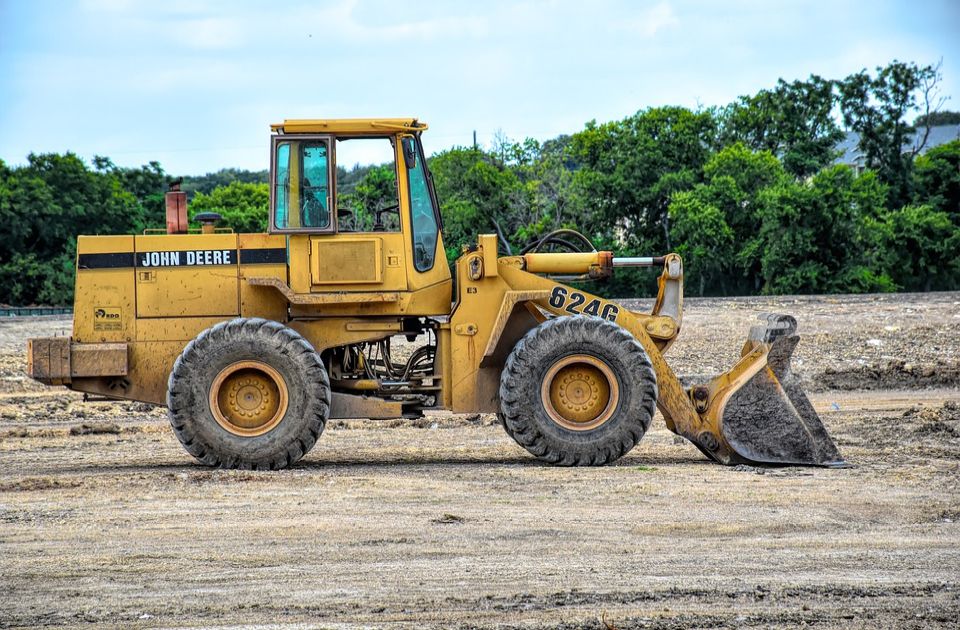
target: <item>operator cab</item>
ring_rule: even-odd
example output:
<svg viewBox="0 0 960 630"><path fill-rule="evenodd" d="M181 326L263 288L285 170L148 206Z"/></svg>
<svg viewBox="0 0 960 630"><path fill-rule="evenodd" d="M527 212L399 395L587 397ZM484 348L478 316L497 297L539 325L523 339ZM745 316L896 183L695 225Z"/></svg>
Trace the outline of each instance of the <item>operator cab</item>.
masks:
<svg viewBox="0 0 960 630"><path fill-rule="evenodd" d="M295 293L352 292L413 292L451 282L442 241L440 212L419 136L428 126L413 119L358 119L354 120L288 120L272 127L271 160L270 233L287 235L291 290Z"/></svg>

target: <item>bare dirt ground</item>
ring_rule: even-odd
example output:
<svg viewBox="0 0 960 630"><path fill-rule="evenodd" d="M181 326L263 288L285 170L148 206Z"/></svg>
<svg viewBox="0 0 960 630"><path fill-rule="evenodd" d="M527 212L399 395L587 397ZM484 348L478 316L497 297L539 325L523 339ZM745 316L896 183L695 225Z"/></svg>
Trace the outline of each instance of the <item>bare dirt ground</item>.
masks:
<svg viewBox="0 0 960 630"><path fill-rule="evenodd" d="M713 628L740 627L897 628L960 627L960 294L855 297L688 300L681 340L667 354L678 372L692 381L732 365L755 313L772 310L794 313L801 322L802 339L793 364L814 392L811 397L851 469L719 467L665 430L659 417L641 445L615 465L594 469L560 469L540 465L509 439L492 417L437 415L409 422L332 421L314 449L297 467L276 473L217 471L196 466L172 435L162 410L135 403L83 403L77 394L32 383L22 376L25 338L70 330L68 319L0 320L0 626L439 628Z"/></svg>

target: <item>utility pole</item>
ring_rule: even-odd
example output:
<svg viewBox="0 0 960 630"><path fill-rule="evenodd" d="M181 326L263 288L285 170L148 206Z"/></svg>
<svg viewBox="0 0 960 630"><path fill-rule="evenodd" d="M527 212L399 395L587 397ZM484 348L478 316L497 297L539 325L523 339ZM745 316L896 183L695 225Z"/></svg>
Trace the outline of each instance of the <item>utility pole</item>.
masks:
<svg viewBox="0 0 960 630"><path fill-rule="evenodd" d="M477 149L477 143L476 130L473 130L473 150L476 151Z"/></svg>

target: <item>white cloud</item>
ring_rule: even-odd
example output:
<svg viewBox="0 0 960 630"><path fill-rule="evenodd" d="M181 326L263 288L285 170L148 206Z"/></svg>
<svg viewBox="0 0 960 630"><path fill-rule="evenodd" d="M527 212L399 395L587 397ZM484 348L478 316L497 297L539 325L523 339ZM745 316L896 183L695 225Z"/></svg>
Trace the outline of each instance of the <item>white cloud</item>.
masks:
<svg viewBox="0 0 960 630"><path fill-rule="evenodd" d="M223 50L240 48L248 42L250 31L259 32L263 27L262 16L250 11L242 12L237 11L225 12L218 5L196 0L170 0L149 7L130 0L82 0L80 6L82 16L76 27L89 34L98 33L101 38L132 45L144 42L155 41L160 47L165 42L173 43L181 49L204 50Z"/></svg>
<svg viewBox="0 0 960 630"><path fill-rule="evenodd" d="M246 40L244 27L238 20L231 18L202 18L186 20L176 23L170 32L182 46L199 49L218 50L240 47Z"/></svg>
<svg viewBox="0 0 960 630"><path fill-rule="evenodd" d="M641 16L621 23L620 28L636 33L648 38L652 37L662 30L671 26L678 24L679 20L673 10L672 6L666 2L661 2L648 10Z"/></svg>
<svg viewBox="0 0 960 630"><path fill-rule="evenodd" d="M246 81L250 81L250 76L241 63L226 60L210 59L197 59L175 64L157 64L149 68L146 68L125 80L128 88L139 93L177 95L181 97L185 92L190 94L205 93L216 93L222 90L235 90Z"/></svg>
<svg viewBox="0 0 960 630"><path fill-rule="evenodd" d="M82 12L91 13L133 14L157 16L167 14L194 15L215 12L224 8L224 3L210 2L203 0L166 0L161 3L148 4L137 0L80 0L78 7Z"/></svg>
<svg viewBox="0 0 960 630"><path fill-rule="evenodd" d="M314 35L328 35L341 39L366 42L381 42L407 40L453 39L466 36L475 37L484 37L489 31L486 19L470 15L429 17L424 19L390 22L383 24L376 24L357 16L359 4L356 0L349 0L334 6L305 12L304 19L296 19L295 23L308 24L316 24L323 29Z"/></svg>
<svg viewBox="0 0 960 630"><path fill-rule="evenodd" d="M83 0L80 5L83 10L95 13L114 13L127 12L135 6L134 0Z"/></svg>

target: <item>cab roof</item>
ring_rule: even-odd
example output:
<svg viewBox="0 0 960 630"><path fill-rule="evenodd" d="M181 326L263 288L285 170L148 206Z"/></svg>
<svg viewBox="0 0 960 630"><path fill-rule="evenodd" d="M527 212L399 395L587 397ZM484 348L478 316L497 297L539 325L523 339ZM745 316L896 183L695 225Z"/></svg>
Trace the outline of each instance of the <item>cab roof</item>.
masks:
<svg viewBox="0 0 960 630"><path fill-rule="evenodd" d="M287 119L282 123L271 124L272 131L281 134L314 133L359 134L382 134L386 132L407 132L416 133L424 131L428 128L427 124L420 122L415 118L378 118L374 119Z"/></svg>

